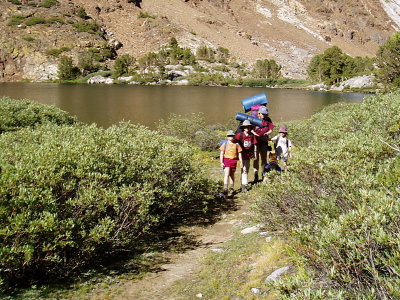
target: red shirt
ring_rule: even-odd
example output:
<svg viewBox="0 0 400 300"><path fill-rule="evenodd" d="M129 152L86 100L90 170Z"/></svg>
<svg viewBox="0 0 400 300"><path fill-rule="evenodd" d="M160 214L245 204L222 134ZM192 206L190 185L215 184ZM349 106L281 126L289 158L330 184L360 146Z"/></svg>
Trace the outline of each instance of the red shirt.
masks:
<svg viewBox="0 0 400 300"><path fill-rule="evenodd" d="M255 131L258 136L257 137L258 143L263 144L267 144L268 140L268 138L265 134L269 131L273 129L275 127L273 123L269 121L264 119L262 122L261 127L256 127Z"/></svg>
<svg viewBox="0 0 400 300"><path fill-rule="evenodd" d="M258 142L255 136L251 133L247 134L244 132L240 132L242 133L237 133L235 136L235 140L237 140L239 144L242 148L243 149L242 154L242 158L243 160L247 160L251 159L254 155L254 145L258 143Z"/></svg>

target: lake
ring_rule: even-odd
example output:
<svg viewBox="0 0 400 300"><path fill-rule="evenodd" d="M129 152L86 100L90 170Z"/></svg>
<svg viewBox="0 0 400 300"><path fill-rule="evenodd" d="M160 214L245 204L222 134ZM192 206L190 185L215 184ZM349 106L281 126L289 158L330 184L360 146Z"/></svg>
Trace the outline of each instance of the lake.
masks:
<svg viewBox="0 0 400 300"><path fill-rule="evenodd" d="M234 118L237 112L244 112L240 100L265 92L269 101L268 105L271 119L275 122L279 122L307 118L327 105L338 102L344 102L359 103L367 94L360 93L340 93L284 89L236 87L207 87L185 86L151 86L117 85L58 84L48 83L0 83L0 97L7 96L17 99L30 99L41 103L54 105L77 117L81 121L87 123L95 123L106 128L123 120L145 125L153 129L157 121L168 118L171 113L182 115L200 112L204 113L207 124L224 123L230 118Z"/></svg>

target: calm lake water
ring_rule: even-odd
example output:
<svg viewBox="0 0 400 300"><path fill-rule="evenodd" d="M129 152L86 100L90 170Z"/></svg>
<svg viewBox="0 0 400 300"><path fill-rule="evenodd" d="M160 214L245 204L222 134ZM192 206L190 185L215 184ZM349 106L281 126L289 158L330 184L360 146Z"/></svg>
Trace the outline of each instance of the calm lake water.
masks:
<svg viewBox="0 0 400 300"><path fill-rule="evenodd" d="M265 92L269 101L268 105L271 119L276 122L307 118L327 105L338 102L361 102L366 95L361 93L334 93L284 89L262 88L214 87L169 86L101 85L69 84L35 83L0 83L0 97L7 96L17 99L30 99L41 103L54 105L77 117L81 121L88 123L96 123L101 126L106 127L124 120L142 124L154 129L157 121L165 119L172 113L183 115L200 112L204 113L207 124L226 122L229 118L234 118L237 112L244 112L240 100Z"/></svg>

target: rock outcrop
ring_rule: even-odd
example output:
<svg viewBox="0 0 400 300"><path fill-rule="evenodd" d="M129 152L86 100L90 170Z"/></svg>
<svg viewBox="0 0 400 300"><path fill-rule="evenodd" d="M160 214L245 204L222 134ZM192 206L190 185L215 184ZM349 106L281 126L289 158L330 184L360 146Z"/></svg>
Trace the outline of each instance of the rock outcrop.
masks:
<svg viewBox="0 0 400 300"><path fill-rule="evenodd" d="M167 43L171 37L176 37L180 46L190 48L194 53L202 44L215 49L219 47L227 48L237 62L250 66L260 59L275 59L282 67L283 76L295 78L305 78L307 65L313 56L334 45L338 46L347 54L354 56L374 56L378 47L400 28L399 1L372 0L358 1L344 1L296 0L292 1L276 0L255 1L251 0L215 0L211 1L189 0L174 0L162 1L158 0L134 1L117 1L99 0L95 2L86 0L58 0L58 4L48 8L29 5L25 0L21 5L6 1L0 1L0 81L17 81L23 79L35 81L43 81L57 78L56 66L60 55L72 56L74 64L78 64L80 53L89 52L102 56L99 60L102 66L111 68L114 56L128 53L137 59L152 51L158 51L160 46ZM171 77L183 76L184 70L169 70ZM78 16L81 9L85 10L87 16Z"/></svg>

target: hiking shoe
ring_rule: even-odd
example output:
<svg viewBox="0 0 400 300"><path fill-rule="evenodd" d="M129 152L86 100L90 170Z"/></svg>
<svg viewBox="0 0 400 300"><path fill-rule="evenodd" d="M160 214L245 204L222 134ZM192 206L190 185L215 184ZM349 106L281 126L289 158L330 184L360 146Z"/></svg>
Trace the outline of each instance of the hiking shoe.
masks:
<svg viewBox="0 0 400 300"><path fill-rule="evenodd" d="M228 194L228 189L223 189L223 194L226 195Z"/></svg>
<svg viewBox="0 0 400 300"><path fill-rule="evenodd" d="M258 174L257 172L254 176L254 183L258 182L259 180Z"/></svg>
<svg viewBox="0 0 400 300"><path fill-rule="evenodd" d="M232 196L234 193L234 188L230 188L229 191Z"/></svg>
<svg viewBox="0 0 400 300"><path fill-rule="evenodd" d="M247 192L247 188L246 185L242 185L241 188L242 193L243 192Z"/></svg>

